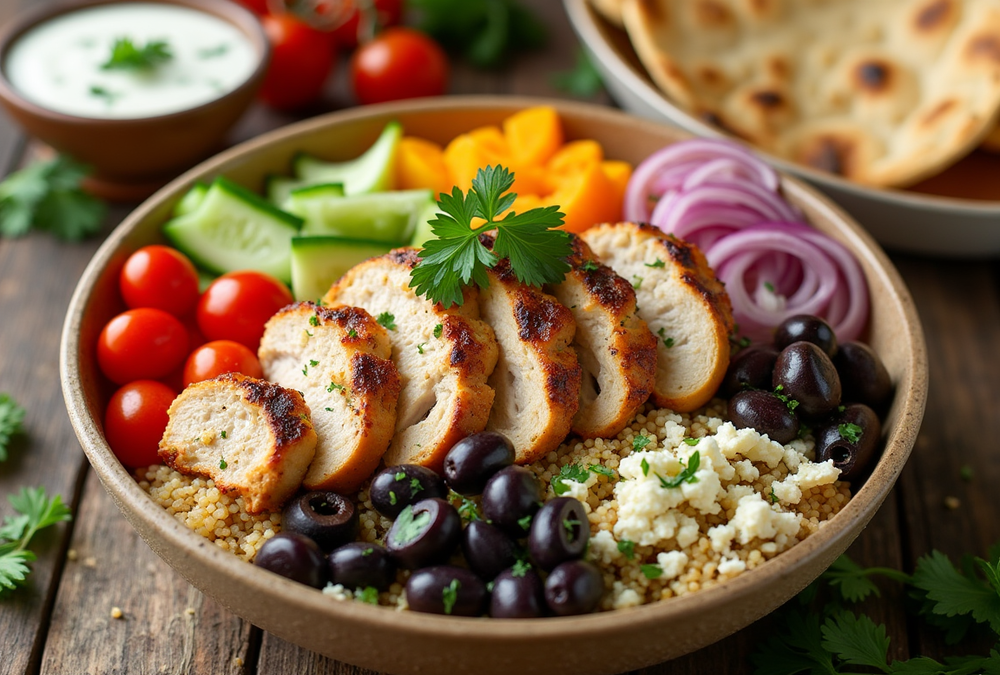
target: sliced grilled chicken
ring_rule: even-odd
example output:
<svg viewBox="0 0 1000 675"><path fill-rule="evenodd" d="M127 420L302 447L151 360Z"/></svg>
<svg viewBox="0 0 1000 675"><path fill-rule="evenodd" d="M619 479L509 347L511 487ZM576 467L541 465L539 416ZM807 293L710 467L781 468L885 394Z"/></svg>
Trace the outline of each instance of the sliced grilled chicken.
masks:
<svg viewBox="0 0 1000 675"><path fill-rule="evenodd" d="M552 296L518 281L512 271L508 260L502 258L496 266L488 271L489 287L481 290L479 299L481 316L494 329L499 349L498 365L488 381L497 393L486 429L507 435L515 447L517 464L531 463L559 446L569 432L580 403L581 368L571 344L576 329L572 313ZM493 241L490 235L482 235L481 240L490 248Z"/></svg>
<svg viewBox="0 0 1000 675"><path fill-rule="evenodd" d="M332 306L343 304L362 307L387 328L392 348L392 359L400 375L401 389L397 407L395 434L384 458L386 464L414 463L440 470L448 450L462 437L484 430L495 395L487 380L497 361L496 341L491 327L479 319L478 293L474 288L466 289L463 304L446 309L415 294L409 286L411 269L419 262L416 249L402 248L357 265L332 287L324 298L325 303Z"/></svg>
<svg viewBox="0 0 1000 675"><path fill-rule="evenodd" d="M238 492L250 513L278 510L291 494L297 490L314 456L317 437L310 421L309 407L298 392L261 380L234 373L227 373L214 379L189 385L173 402L168 410L169 421L159 446L159 456L169 466L183 473L210 477L222 492Z"/></svg>
<svg viewBox="0 0 1000 675"><path fill-rule="evenodd" d="M557 300L571 311L576 324L576 332L572 345L583 369L579 409L573 419L572 432L584 438L613 437L625 427L653 391L657 365L656 339L636 311L636 293L631 283L600 262L588 245L576 235L571 235L574 251L568 261L572 268L563 282L547 288Z"/></svg>
<svg viewBox="0 0 1000 675"><path fill-rule="evenodd" d="M312 411L311 419L318 437L315 456L302 484L309 490L330 490L351 494L374 471L387 448L395 428L397 401L400 389L399 376L390 358L391 347L387 333L364 309L344 306L335 308L320 307L310 302L302 302L285 308L272 317L266 325L259 352L262 369L267 380L301 392Z"/></svg>
<svg viewBox="0 0 1000 675"><path fill-rule="evenodd" d="M691 411L707 403L718 389L729 363L729 336L733 329L731 304L722 284L718 281L702 253L696 246L673 237L652 226L632 223L603 224L580 235L599 258L636 287L639 315L659 339L656 381L652 397L656 404L680 412Z"/></svg>

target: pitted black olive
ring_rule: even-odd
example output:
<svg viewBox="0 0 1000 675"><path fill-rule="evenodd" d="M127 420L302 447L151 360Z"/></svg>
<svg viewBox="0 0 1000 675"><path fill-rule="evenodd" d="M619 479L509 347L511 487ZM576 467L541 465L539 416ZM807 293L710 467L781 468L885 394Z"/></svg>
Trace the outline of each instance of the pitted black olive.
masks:
<svg viewBox="0 0 1000 675"><path fill-rule="evenodd" d="M734 356L727 370L726 376L720 389L719 395L728 398L743 390L750 389L770 389L774 367L779 353L779 349L769 346L756 346L743 349Z"/></svg>
<svg viewBox="0 0 1000 675"><path fill-rule="evenodd" d="M557 566L549 575L545 583L545 598L547 604L555 615L563 616L590 613L596 609L604 591L603 576L594 564L581 560L572 560Z"/></svg>
<svg viewBox="0 0 1000 675"><path fill-rule="evenodd" d="M530 566L522 564L503 571L495 578L491 595L489 615L495 618L531 618L543 616L545 612L544 585L538 574Z"/></svg>
<svg viewBox="0 0 1000 675"><path fill-rule="evenodd" d="M484 521L472 521L464 528L462 536L462 548L464 556L471 569L486 581L490 581L503 570L513 565L516 559L517 547L514 541L510 537L497 527Z"/></svg>
<svg viewBox="0 0 1000 675"><path fill-rule="evenodd" d="M443 481L438 474L428 468L411 464L406 464L388 467L379 472L373 479L369 491L369 495L373 505L381 514L390 519L395 519L404 508L421 500L432 498L444 499L448 494Z"/></svg>
<svg viewBox="0 0 1000 675"><path fill-rule="evenodd" d="M281 532L266 541L257 553L254 560L256 566L269 570L294 581L316 588L324 588L328 577L326 561L319 547L312 539L294 532Z"/></svg>
<svg viewBox="0 0 1000 675"><path fill-rule="evenodd" d="M447 565L441 565L417 570L409 577L405 589L407 603L410 609L414 611L459 616L468 616L473 617L482 615L486 609L487 593L485 585L474 573L464 568Z"/></svg>
<svg viewBox="0 0 1000 675"><path fill-rule="evenodd" d="M835 466L841 470L840 480L853 480L861 476L873 458L881 437L881 425L878 417L871 408L863 404L852 404L845 407L844 411L832 417L829 423L815 432L816 446L816 462L822 462L832 459Z"/></svg>
<svg viewBox="0 0 1000 675"><path fill-rule="evenodd" d="M496 432L487 431L471 435L457 442L448 453L444 460L443 469L444 478L448 486L457 493L469 496L481 494L487 482L495 473L514 463L515 455L514 447L506 437Z"/></svg>
<svg viewBox="0 0 1000 675"><path fill-rule="evenodd" d="M354 539L358 531L359 515L355 506L351 500L335 492L329 491L309 492L290 501L283 510L281 522L284 531L296 532L311 538L323 551L329 551Z"/></svg>
<svg viewBox="0 0 1000 675"><path fill-rule="evenodd" d="M833 360L841 381L844 401L862 403L879 412L884 412L890 402L893 388L888 372L878 355L868 346L859 342L847 342L842 345Z"/></svg>
<svg viewBox="0 0 1000 675"><path fill-rule="evenodd" d="M731 397L728 404L728 416L736 428L751 428L782 444L788 443L798 436L800 423L796 415L789 408L788 402L769 392L758 390L747 390L738 393Z"/></svg>
<svg viewBox="0 0 1000 675"><path fill-rule="evenodd" d="M422 500L411 506L407 506L396 519L385 538L386 547L400 565L409 569L415 569L447 561L458 545L462 533L461 518L453 506L442 499L435 498Z"/></svg>
<svg viewBox="0 0 1000 675"><path fill-rule="evenodd" d="M396 565L389 553L385 548L377 544L362 542L352 542L334 550L328 557L331 583L340 584L350 589L373 587L380 591L387 590L395 579Z"/></svg>
<svg viewBox="0 0 1000 675"><path fill-rule="evenodd" d="M589 539L590 529L588 518L582 503L578 499L567 497L558 497L545 503L534 516L531 526L528 543L532 559L542 570L549 571L564 562L582 557Z"/></svg>
<svg viewBox="0 0 1000 675"><path fill-rule="evenodd" d="M486 519L514 538L522 538L528 535L532 517L538 509L542 499L541 485L531 470L520 466L510 466L496 473L487 483L483 492L481 502L483 513Z"/></svg>

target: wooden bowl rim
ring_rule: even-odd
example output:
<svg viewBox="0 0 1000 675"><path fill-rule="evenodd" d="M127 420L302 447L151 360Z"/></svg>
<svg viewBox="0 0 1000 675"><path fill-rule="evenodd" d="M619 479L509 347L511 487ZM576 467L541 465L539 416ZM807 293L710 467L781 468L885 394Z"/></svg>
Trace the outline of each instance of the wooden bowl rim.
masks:
<svg viewBox="0 0 1000 675"><path fill-rule="evenodd" d="M655 130L658 135L665 131L679 139L690 137L689 133L605 107L570 101L504 96L455 96L378 105L331 113L274 130L236 146L196 166L157 192L125 219L107 238L83 273L69 305L60 344L60 378L70 420L86 454L108 492L131 523L133 517L160 533L159 545L183 549L195 565L211 566L216 574L226 574L262 598L350 621L358 629L376 627L405 633L410 636L473 637L498 643L512 643L529 636L535 639L563 636L598 639L610 623L649 626L686 613L712 611L753 594L758 583L780 578L787 569L821 557L824 551L854 519L869 520L895 483L914 444L926 402L927 366L924 339L914 304L897 271L870 235L825 197L795 178L782 177L786 194L837 224L858 258L866 262L889 291L904 321L906 343L905 376L897 385L897 397L903 396L895 427L887 440L885 450L867 482L826 526L772 560L712 588L639 607L575 617L494 621L394 611L355 602L336 602L319 592L252 566L225 552L185 527L150 499L110 450L91 411L87 408L79 370L80 329L87 302L100 276L125 237L168 200L176 199L197 179L216 174L227 164L251 155L273 143L368 118L396 114L474 110L512 111L547 104L564 113L585 117L597 123L626 121L638 133ZM189 570L175 568L180 573L192 581Z"/></svg>

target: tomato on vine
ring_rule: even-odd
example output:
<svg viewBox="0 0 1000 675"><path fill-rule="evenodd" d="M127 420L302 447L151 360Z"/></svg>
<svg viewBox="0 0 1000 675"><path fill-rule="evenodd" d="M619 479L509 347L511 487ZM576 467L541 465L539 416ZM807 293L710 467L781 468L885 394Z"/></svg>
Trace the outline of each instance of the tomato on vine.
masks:
<svg viewBox="0 0 1000 675"><path fill-rule="evenodd" d="M264 15L261 21L272 47L271 62L258 96L272 107L282 110L294 110L318 99L331 72L334 64L334 51L330 46L330 36L317 30L291 14Z"/></svg>
<svg viewBox="0 0 1000 675"><path fill-rule="evenodd" d="M367 104L410 98L441 95L446 91L448 76L448 63L446 54L435 41L420 31L404 27L392 27L381 32L374 39L358 48L351 61L351 69L354 92L360 103Z"/></svg>

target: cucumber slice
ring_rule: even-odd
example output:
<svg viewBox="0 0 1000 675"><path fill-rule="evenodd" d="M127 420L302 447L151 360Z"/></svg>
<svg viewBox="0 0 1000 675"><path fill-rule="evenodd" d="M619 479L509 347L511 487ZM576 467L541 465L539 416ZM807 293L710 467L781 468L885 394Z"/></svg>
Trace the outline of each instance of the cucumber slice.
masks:
<svg viewBox="0 0 1000 675"><path fill-rule="evenodd" d="M331 197L320 194L311 196L303 192L295 192L287 204L294 214L306 221L301 231L304 236L319 235L330 235L358 239L365 239L391 243L395 246L407 245L410 241L417 224L430 204L434 203L431 190L412 190L341 197Z"/></svg>
<svg viewBox="0 0 1000 675"><path fill-rule="evenodd" d="M434 220L440 211L439 206L436 201L428 205L418 219L417 224L410 242L410 245L421 249L427 241L433 239L437 238L433 233L430 221Z"/></svg>
<svg viewBox="0 0 1000 675"><path fill-rule="evenodd" d="M265 183L265 193L269 201L276 205L282 205L286 201L293 190L305 186L303 182L297 179L285 176L272 175L267 176Z"/></svg>
<svg viewBox="0 0 1000 675"><path fill-rule="evenodd" d="M291 270L293 295L298 300L310 300L315 301L325 295L332 285L349 269L359 263L372 257L384 254L393 248L389 243L328 236L314 236L312 237L294 237L291 242Z"/></svg>
<svg viewBox="0 0 1000 675"><path fill-rule="evenodd" d="M292 162L297 177L302 184L309 185L323 183L342 183L346 195L364 194L392 190L394 186L394 169L396 152L402 133L402 127L398 122L392 121L386 125L379 137L369 149L358 158L345 162L327 162L306 154L300 154Z"/></svg>
<svg viewBox="0 0 1000 675"><path fill-rule="evenodd" d="M174 207L173 216L181 216L195 211L201 204L209 189L209 185L198 180Z"/></svg>
<svg viewBox="0 0 1000 675"><path fill-rule="evenodd" d="M291 281L290 258L290 240L297 235L302 223L300 219L277 208L249 190L222 177L218 177L207 191L197 210L172 219L163 226L164 234L173 245L187 255L198 265L212 272L223 273L240 269L253 269L267 273L287 283Z"/></svg>

